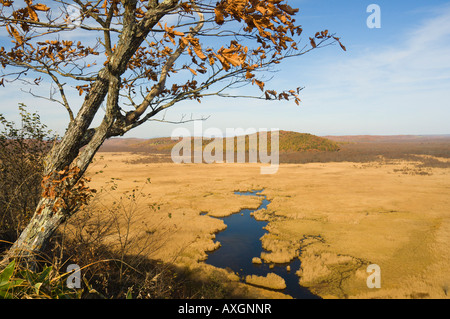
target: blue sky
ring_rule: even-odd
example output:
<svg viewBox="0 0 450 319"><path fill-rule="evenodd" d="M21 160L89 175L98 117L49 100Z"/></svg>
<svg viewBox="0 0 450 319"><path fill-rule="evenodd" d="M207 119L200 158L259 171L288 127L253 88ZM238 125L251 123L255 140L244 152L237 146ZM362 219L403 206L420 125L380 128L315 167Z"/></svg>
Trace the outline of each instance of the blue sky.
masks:
<svg viewBox="0 0 450 319"><path fill-rule="evenodd" d="M346 47L348 52L342 51L338 46L326 47L285 63L268 86L279 91L300 86L305 87L301 94L302 104L298 107L292 102L269 102L254 100L222 99L218 98L205 100L200 104L196 102L183 102L168 111L164 118L177 121L183 115L196 117L209 116L208 120L202 123L203 128L216 127L225 132L226 128L275 128L319 135L337 135L450 134L450 1L376 1L347 0L343 1L297 0L287 2L292 6L300 9L296 22L304 27L305 40L316 31L327 29L339 36ZM67 119L66 111L57 105L48 105L42 100L34 100L28 95L9 87L0 89L0 98L4 101L0 106L0 113L14 117L17 102L25 102L33 109L39 110L41 116L48 126L62 133ZM143 137L170 136L172 131L183 125L164 124L151 122L128 133L125 137ZM365 10L372 2L381 8L381 29L369 29L365 22L370 14ZM183 124L193 131L192 124Z"/></svg>

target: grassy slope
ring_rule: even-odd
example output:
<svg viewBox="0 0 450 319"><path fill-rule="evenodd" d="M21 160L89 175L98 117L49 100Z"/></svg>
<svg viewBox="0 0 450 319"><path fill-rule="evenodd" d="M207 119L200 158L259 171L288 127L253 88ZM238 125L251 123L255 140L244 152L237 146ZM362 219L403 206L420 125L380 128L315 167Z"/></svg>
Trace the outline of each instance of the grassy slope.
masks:
<svg viewBox="0 0 450 319"><path fill-rule="evenodd" d="M339 144L326 138L319 137L311 134L288 131L280 131L279 140L279 150L285 152L312 151L339 151ZM164 138L141 139L113 139L106 141L101 151L132 151L155 152L169 152L178 142L177 140L173 140L169 137L162 137ZM212 140L204 139L202 144L205 146L212 142L210 141ZM246 136L246 151L249 150L248 136ZM269 143L269 151L271 138L269 133L267 138ZM237 148L237 139L234 138L235 151ZM226 150L226 143L224 140L224 150Z"/></svg>

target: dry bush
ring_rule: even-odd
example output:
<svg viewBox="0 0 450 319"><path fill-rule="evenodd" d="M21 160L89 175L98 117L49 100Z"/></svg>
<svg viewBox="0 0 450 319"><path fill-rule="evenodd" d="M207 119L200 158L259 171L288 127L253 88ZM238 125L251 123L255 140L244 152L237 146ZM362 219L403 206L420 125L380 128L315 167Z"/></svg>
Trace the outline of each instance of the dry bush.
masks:
<svg viewBox="0 0 450 319"><path fill-rule="evenodd" d="M113 179L104 189L100 190L90 204L71 218L53 239L46 252L53 265L57 265L60 270L64 271L68 264L75 263L81 267L85 292L81 298L137 298L141 299L176 298L219 298L230 296L230 292L223 286L223 279L219 279L212 275L205 280L199 280L197 274L186 268L180 268L171 263L164 263L158 260L151 259L152 254L163 248L170 234L170 230L156 232L163 220L151 225L144 224L140 218L143 214L152 214L159 210L157 204L143 205L149 195L143 191L145 186L136 188L115 198L116 185Z"/></svg>
<svg viewBox="0 0 450 319"><path fill-rule="evenodd" d="M21 104L19 108L21 120L21 125L17 128L14 122L8 121L0 114L0 239L4 242L14 242L28 223L37 205L41 195L41 183L44 157L52 146L55 138L45 125L41 123L38 113L28 113L25 106ZM4 245L0 250L5 249L8 245Z"/></svg>
<svg viewBox="0 0 450 319"><path fill-rule="evenodd" d="M162 279L169 282L162 264L156 261L149 260L148 256L163 245L163 239L154 237L149 229L142 228L137 232L136 225L139 221L137 215L140 211L140 200L147 195L135 188L130 194L124 194L116 199L111 191L115 186L110 184L108 189L102 189L90 203L69 220L52 240L51 247L46 251L53 259L53 264L66 265L73 263L83 268L83 278L90 291L97 291L99 295L117 298L125 297L128 293L134 297L141 296L156 298L165 293L165 289L159 286ZM150 292L150 287L156 288Z"/></svg>
<svg viewBox="0 0 450 319"><path fill-rule="evenodd" d="M405 166L399 169L393 169L393 172L408 175L432 175L430 168L426 169L424 169L421 167L411 167Z"/></svg>

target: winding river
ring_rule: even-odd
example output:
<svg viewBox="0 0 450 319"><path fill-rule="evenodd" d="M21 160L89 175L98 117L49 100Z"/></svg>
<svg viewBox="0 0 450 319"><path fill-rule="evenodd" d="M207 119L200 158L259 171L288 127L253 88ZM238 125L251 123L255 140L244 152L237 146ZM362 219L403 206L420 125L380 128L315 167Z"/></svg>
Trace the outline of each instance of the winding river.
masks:
<svg viewBox="0 0 450 319"><path fill-rule="evenodd" d="M230 269L239 275L242 281L248 275L266 276L268 273L272 272L282 277L286 283L286 288L279 291L289 295L297 299L315 299L320 297L314 295L306 288L299 285L299 278L295 273L300 267L300 261L297 257L289 263L283 264L274 264L274 268L269 268L269 264L265 263L259 264L252 263L252 257L260 257L263 250L260 238L267 232L264 228L268 223L267 221L259 221L251 216L252 212L266 208L270 202L265 195L260 194L264 189L245 192L234 192L243 196L257 196L263 198L260 205L256 210L243 209L239 212L225 218L221 218L227 226L225 230L216 234L216 240L220 242L221 246L216 250L209 253L206 263L221 268ZM289 264L291 271L286 271Z"/></svg>

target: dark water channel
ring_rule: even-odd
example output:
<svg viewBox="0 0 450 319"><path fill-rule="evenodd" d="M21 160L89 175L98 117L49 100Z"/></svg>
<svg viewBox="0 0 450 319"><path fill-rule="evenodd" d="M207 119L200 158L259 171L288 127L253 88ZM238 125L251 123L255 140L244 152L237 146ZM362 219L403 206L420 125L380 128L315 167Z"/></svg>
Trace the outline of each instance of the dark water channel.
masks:
<svg viewBox="0 0 450 319"><path fill-rule="evenodd" d="M227 226L225 230L216 234L216 240L221 243L221 247L209 254L206 263L221 268L229 268L239 275L242 281L248 275L266 276L268 273L272 272L284 278L287 287L283 290L278 290L297 299L312 299L319 298L311 293L308 289L299 285L299 278L295 273L300 267L300 261L297 257L289 263L283 264L274 264L274 267L270 269L268 263L256 264L252 264L252 257L259 257L263 251L262 244L260 239L267 231L263 229L268 223L267 221L258 221L249 214L260 209L265 209L270 202L265 195L259 194L264 190L257 190L246 192L235 192L235 194L246 196L257 196L262 198L262 202L256 210L244 209L228 217L221 218ZM290 266L290 271L285 267Z"/></svg>

